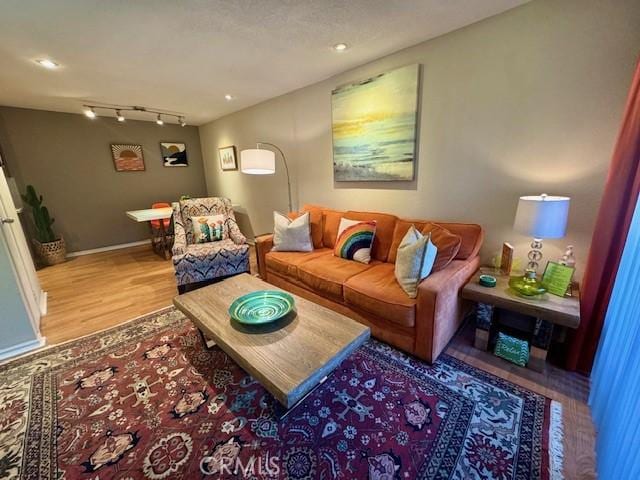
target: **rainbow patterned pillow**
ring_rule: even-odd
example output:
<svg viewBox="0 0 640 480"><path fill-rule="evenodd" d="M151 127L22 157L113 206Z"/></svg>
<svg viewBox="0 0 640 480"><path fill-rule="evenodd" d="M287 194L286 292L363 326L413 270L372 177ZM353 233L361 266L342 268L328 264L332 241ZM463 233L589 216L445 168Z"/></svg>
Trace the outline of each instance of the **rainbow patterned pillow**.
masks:
<svg viewBox="0 0 640 480"><path fill-rule="evenodd" d="M335 256L368 264L371 260L371 250L376 228L376 221L358 221L342 218L339 226L337 238L334 250Z"/></svg>

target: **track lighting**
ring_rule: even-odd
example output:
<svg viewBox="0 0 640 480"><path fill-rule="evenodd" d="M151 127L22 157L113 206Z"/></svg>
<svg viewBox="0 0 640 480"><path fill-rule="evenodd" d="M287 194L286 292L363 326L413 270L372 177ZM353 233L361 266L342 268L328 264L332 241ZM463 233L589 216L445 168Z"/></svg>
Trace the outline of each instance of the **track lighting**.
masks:
<svg viewBox="0 0 640 480"><path fill-rule="evenodd" d="M174 118L180 126L184 127L187 125L185 117L181 112L170 112L147 108L140 106L132 106L108 104L99 105L85 104L84 106L84 114L89 118L96 118L97 116L96 110L102 109L114 112L118 122L124 122L127 120L122 112L138 112L142 114L148 114L156 116L155 122L160 126L164 125L166 117Z"/></svg>

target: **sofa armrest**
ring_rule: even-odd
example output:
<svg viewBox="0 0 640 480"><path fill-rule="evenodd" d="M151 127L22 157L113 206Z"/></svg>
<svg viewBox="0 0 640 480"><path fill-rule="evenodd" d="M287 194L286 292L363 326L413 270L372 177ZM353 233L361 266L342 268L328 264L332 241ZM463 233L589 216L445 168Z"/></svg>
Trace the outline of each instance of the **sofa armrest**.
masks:
<svg viewBox="0 0 640 480"><path fill-rule="evenodd" d="M480 262L479 256L464 260L454 260L445 268L429 276L418 285L416 320L416 337L415 354L430 362L434 362L447 345L459 327L463 319L462 304L459 292L479 268Z"/></svg>
<svg viewBox="0 0 640 480"><path fill-rule="evenodd" d="M273 234L265 234L255 237L255 244L259 275L264 281L266 278L266 254L272 249L273 245Z"/></svg>

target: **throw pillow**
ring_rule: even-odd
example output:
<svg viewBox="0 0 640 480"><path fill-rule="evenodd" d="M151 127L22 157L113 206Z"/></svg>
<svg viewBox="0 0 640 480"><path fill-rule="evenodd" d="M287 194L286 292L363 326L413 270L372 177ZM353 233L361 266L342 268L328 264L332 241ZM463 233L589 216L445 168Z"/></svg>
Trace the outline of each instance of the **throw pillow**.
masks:
<svg viewBox="0 0 640 480"><path fill-rule="evenodd" d="M278 212L274 212L274 222L273 251L299 251L308 252L313 250L310 231L310 218L309 213L305 213L292 220L285 215Z"/></svg>
<svg viewBox="0 0 640 480"><path fill-rule="evenodd" d="M191 218L193 233L195 243L204 243L223 240L225 224L224 226L225 217L221 214L215 214L217 215L201 216L195 216Z"/></svg>
<svg viewBox="0 0 640 480"><path fill-rule="evenodd" d="M433 267L433 271L436 272L444 268L456 257L461 246L462 240L461 236L454 234L442 226L432 223L427 223L420 232L425 235L430 233L431 237L431 240L438 250L438 254Z"/></svg>
<svg viewBox="0 0 640 480"><path fill-rule="evenodd" d="M395 266L395 275L398 282L401 287L410 298L416 298L418 284L431 273L437 254L437 249L431 241L430 235L423 235L412 225L403 238L397 250Z"/></svg>
<svg viewBox="0 0 640 480"><path fill-rule="evenodd" d="M342 218L339 225L337 238L334 249L335 256L368 264L371 260L371 250L376 228L376 221L358 221Z"/></svg>

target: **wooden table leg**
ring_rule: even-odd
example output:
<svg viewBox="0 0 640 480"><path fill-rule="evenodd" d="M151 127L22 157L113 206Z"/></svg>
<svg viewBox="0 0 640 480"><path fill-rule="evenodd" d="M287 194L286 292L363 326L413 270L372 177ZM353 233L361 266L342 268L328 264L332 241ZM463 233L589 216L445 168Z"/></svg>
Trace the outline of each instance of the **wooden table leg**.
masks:
<svg viewBox="0 0 640 480"><path fill-rule="evenodd" d="M487 350L489 346L489 338L493 317L494 308L493 305L482 303L478 303L476 307L476 325L474 346L481 350Z"/></svg>
<svg viewBox="0 0 640 480"><path fill-rule="evenodd" d="M553 323L537 318L535 322L534 334L533 335L529 361L527 365L530 369L539 372L543 372L546 364L546 359L550 345L554 326Z"/></svg>

